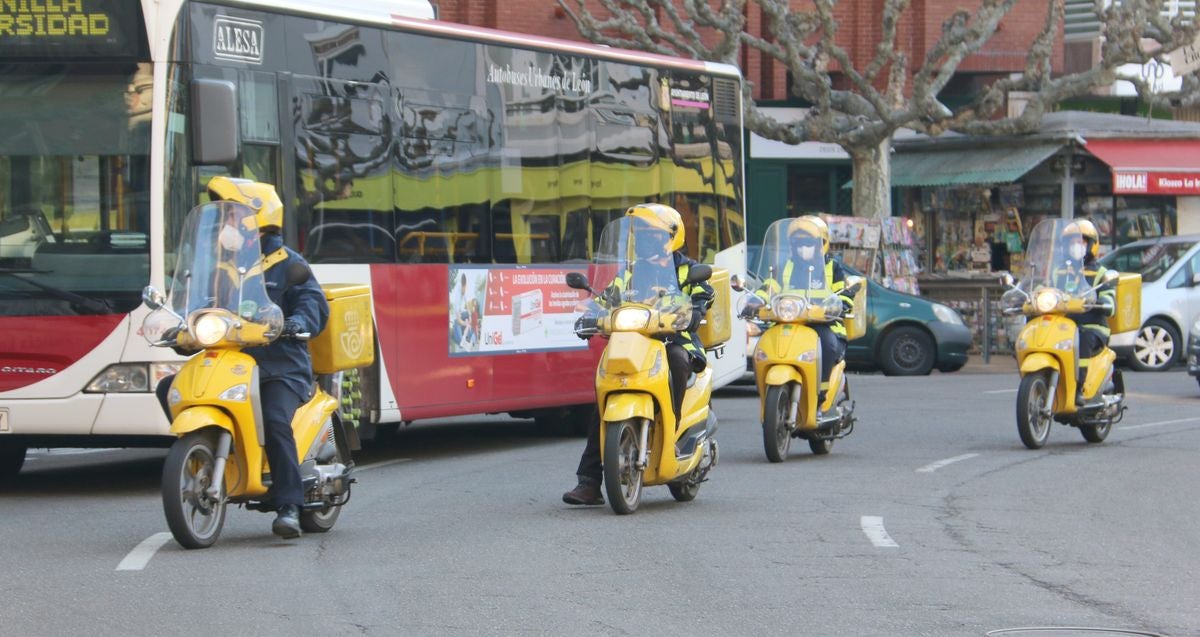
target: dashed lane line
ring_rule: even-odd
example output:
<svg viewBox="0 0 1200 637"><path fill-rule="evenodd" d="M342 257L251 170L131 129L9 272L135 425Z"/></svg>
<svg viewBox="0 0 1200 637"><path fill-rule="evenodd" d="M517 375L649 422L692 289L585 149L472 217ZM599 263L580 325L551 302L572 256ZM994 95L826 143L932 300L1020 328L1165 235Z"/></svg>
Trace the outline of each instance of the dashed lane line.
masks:
<svg viewBox="0 0 1200 637"><path fill-rule="evenodd" d="M411 458L399 458L366 465L358 466L354 468L354 473L376 469L411 461Z"/></svg>
<svg viewBox="0 0 1200 637"><path fill-rule="evenodd" d="M921 467L914 471L921 473L930 473L951 464L977 457L979 453L970 453L937 461Z"/></svg>
<svg viewBox="0 0 1200 637"><path fill-rule="evenodd" d="M142 541L119 563L115 570L120 571L139 571L143 569L158 550L173 536L168 532L159 532Z"/></svg>
<svg viewBox="0 0 1200 637"><path fill-rule="evenodd" d="M864 533L874 546L878 548L898 548L898 544L891 538L884 527L882 517L876 516L861 516L861 527Z"/></svg>
<svg viewBox="0 0 1200 637"><path fill-rule="evenodd" d="M1019 388L1014 388L1010 389L992 390L982 392L988 394L999 394L1014 393L1018 392Z"/></svg>
<svg viewBox="0 0 1200 637"><path fill-rule="evenodd" d="M1200 422L1200 417L1188 418L1156 422L1127 426L1119 426L1117 430L1133 430L1167 425L1191 422Z"/></svg>

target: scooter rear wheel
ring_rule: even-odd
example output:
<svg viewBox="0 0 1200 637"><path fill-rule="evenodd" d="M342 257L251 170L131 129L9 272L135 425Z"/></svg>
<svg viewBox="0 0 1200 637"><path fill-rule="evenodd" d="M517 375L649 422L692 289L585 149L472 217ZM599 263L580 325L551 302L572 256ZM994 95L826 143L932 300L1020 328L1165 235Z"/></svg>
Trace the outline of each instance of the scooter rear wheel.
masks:
<svg viewBox="0 0 1200 637"><path fill-rule="evenodd" d="M1090 443L1101 443L1106 439L1112 428L1112 420L1111 418L1103 424L1095 425L1080 425L1079 428L1082 435L1085 440ZM1120 370L1114 370L1113 375L1113 381L1114 385L1113 394L1124 397L1124 388L1123 377Z"/></svg>
<svg viewBox="0 0 1200 637"><path fill-rule="evenodd" d="M637 418L613 423L606 423L604 453L603 458L604 482L610 505L617 514L632 514L639 506L643 483L643 470L636 468L639 457L639 423Z"/></svg>
<svg viewBox="0 0 1200 637"><path fill-rule="evenodd" d="M225 518L226 508L224 476L214 476L215 464L215 443L211 437L202 432L193 432L174 442L164 464L161 488L165 516L171 533L180 545L188 549L206 548L214 544L221 532ZM205 492L212 484L218 484L218 498L214 501Z"/></svg>
<svg viewBox="0 0 1200 637"><path fill-rule="evenodd" d="M772 463L779 463L786 459L790 450L791 438L791 432L786 424L790 409L789 391L787 386L769 386L766 390L766 397L764 401L764 418L762 426L764 449L768 460Z"/></svg>
<svg viewBox="0 0 1200 637"><path fill-rule="evenodd" d="M1043 414L1043 408L1049 393L1049 388L1046 373L1031 373L1022 378L1017 398L1016 411L1018 432L1022 442L1028 449L1039 449L1046 443L1049 434L1051 419L1048 414Z"/></svg>
<svg viewBox="0 0 1200 637"><path fill-rule="evenodd" d="M310 533L324 533L330 531L334 526L340 514L342 507L338 506L327 506L321 509L311 510L306 509L301 511L299 520L302 531ZM339 428L333 426L332 433L337 454L329 463L339 463L345 465L350 463L348 448L344 440L339 439ZM346 493L349 493L350 485L346 484Z"/></svg>

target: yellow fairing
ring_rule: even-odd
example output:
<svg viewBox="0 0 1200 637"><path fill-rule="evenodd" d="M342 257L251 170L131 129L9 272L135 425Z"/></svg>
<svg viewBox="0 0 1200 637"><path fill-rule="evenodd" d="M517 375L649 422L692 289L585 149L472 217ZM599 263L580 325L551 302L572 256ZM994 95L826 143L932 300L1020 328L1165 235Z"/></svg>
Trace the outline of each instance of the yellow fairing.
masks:
<svg viewBox="0 0 1200 637"><path fill-rule="evenodd" d="M777 323L761 335L754 356L754 361L760 401L760 421L764 418L766 390L767 386L781 386L791 382L799 383L802 390L798 427L803 428L815 428L816 400L820 375L818 363L820 348L819 338L814 330L804 325Z"/></svg>
<svg viewBox="0 0 1200 637"><path fill-rule="evenodd" d="M1090 399L1097 395L1109 371L1115 363L1116 355L1114 351L1106 347L1098 354L1090 359L1088 365L1083 387L1083 397Z"/></svg>
<svg viewBox="0 0 1200 637"><path fill-rule="evenodd" d="M837 391L840 387L843 380L845 365L845 360L838 362L833 368L830 373L829 384L824 404L821 405L821 411L826 412L832 409L839 397L839 392Z"/></svg>
<svg viewBox="0 0 1200 637"><path fill-rule="evenodd" d="M330 415L334 413L338 405L338 401L325 392L317 392L315 396L297 410L293 418L292 424L294 439L297 445L298 458L305 459L317 438L326 424Z"/></svg>
<svg viewBox="0 0 1200 637"><path fill-rule="evenodd" d="M1076 368L1077 328L1074 322L1061 315L1044 315L1030 320L1019 335L1017 356L1022 376L1039 371L1050 369L1059 371L1059 382L1056 390L1054 412L1061 414L1075 413L1076 409L1074 399L1077 389Z"/></svg>
<svg viewBox="0 0 1200 637"><path fill-rule="evenodd" d="M262 485L261 474L265 461L260 432L261 409L255 409L258 393L257 368L254 358L237 350L207 350L190 358L173 381L172 389L179 392L180 400L171 406L172 420L171 432L179 435L211 425L221 426L233 433L233 443L229 461L226 466L226 490L229 497L257 497L266 493L266 487ZM219 397L226 391L242 384L246 385L247 401L226 400Z"/></svg>

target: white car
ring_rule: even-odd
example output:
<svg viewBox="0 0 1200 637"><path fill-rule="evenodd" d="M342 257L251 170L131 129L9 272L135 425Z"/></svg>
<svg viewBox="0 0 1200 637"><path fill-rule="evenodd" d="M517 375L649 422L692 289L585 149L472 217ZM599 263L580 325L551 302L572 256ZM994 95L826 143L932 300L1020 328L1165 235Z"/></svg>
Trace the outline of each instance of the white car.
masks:
<svg viewBox="0 0 1200 637"><path fill-rule="evenodd" d="M1200 234L1145 239L1127 244L1100 259L1100 263L1107 268L1125 272L1138 272L1142 274L1141 325L1138 330L1111 335L1110 346L1135 369L1142 371L1160 371L1169 369L1183 359L1193 320L1200 312Z"/></svg>

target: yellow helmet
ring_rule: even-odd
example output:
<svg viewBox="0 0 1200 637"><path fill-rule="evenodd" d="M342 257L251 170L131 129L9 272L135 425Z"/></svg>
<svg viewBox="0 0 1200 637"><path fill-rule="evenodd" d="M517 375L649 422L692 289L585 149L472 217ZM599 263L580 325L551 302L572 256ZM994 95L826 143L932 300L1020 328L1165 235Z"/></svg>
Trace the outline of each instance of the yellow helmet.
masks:
<svg viewBox="0 0 1200 637"><path fill-rule="evenodd" d="M269 184L256 182L250 180L218 176L210 180L208 186L209 195L213 200L232 201L244 204L255 210L255 218L260 232L276 232L281 230L283 221L283 205L273 186Z"/></svg>
<svg viewBox="0 0 1200 637"><path fill-rule="evenodd" d="M652 227L665 231L668 235L668 239L663 249L668 253L672 253L682 248L685 242L683 222L680 213L668 205L652 203L647 203L634 206L627 210L626 216L639 218L646 222Z"/></svg>
<svg viewBox="0 0 1200 637"><path fill-rule="evenodd" d="M789 223L787 231L789 242L795 241L797 237L801 235L820 239L822 244L822 251L827 253L829 248L830 238L829 228L825 221L819 217L814 215L807 215L795 219Z"/></svg>
<svg viewBox="0 0 1200 637"><path fill-rule="evenodd" d="M1065 238L1073 234L1081 235L1085 241L1087 246L1087 252L1094 258L1098 257L1099 245L1099 237L1098 232L1094 224L1089 220L1080 218L1073 220L1065 226L1061 233L1061 237Z"/></svg>

